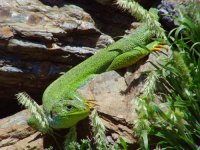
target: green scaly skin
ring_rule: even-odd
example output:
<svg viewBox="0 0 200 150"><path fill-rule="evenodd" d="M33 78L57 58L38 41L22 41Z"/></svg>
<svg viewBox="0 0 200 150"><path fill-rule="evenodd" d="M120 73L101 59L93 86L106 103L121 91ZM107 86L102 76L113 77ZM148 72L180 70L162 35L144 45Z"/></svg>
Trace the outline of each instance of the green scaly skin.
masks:
<svg viewBox="0 0 200 150"><path fill-rule="evenodd" d="M134 32L124 37L118 41L112 44L107 47L100 50L94 55L89 58L73 68L60 77L47 87L43 95L43 106L51 127L59 129L60 128L67 128L71 127L81 120L88 116L90 111L86 101L82 99L78 94L77 96L76 90L87 81L91 79L93 75L102 73L107 71L120 69L131 65L135 63L142 58L146 56L151 52L147 50L139 47L138 48L138 44L145 45L150 49L159 44L156 42L149 44L154 36L148 29L147 24L143 24L134 31ZM73 104L68 103L71 101Z"/></svg>

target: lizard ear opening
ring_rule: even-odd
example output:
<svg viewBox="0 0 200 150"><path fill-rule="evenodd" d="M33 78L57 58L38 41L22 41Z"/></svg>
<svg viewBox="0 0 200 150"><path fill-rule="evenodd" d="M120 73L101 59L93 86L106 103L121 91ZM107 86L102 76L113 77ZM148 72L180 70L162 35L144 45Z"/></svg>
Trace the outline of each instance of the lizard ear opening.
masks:
<svg viewBox="0 0 200 150"><path fill-rule="evenodd" d="M50 111L50 115L52 119L53 118L58 115L57 114L55 111Z"/></svg>

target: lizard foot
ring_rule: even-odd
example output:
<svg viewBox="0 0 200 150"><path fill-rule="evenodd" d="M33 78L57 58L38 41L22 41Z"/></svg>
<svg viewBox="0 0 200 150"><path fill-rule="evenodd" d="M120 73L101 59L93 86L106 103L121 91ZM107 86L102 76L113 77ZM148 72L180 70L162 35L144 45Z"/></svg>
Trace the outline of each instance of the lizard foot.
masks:
<svg viewBox="0 0 200 150"><path fill-rule="evenodd" d="M168 51L169 49L168 45L167 45L163 43L159 43L161 44L157 45L150 49L152 51L162 51L164 49Z"/></svg>
<svg viewBox="0 0 200 150"><path fill-rule="evenodd" d="M86 105L90 108L88 109L93 109L95 105L97 105L95 101L96 100L86 100L85 104L86 102Z"/></svg>

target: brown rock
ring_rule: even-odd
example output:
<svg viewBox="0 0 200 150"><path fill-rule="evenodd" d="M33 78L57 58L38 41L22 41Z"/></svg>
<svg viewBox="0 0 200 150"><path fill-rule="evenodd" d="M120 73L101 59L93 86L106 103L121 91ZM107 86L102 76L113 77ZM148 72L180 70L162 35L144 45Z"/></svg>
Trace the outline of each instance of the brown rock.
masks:
<svg viewBox="0 0 200 150"><path fill-rule="evenodd" d="M3 150L10 150L33 149L40 150L38 149L43 149L43 139L40 133L38 132L37 132L29 126L27 124L27 120L30 116L30 114L27 110L18 113L14 115L0 120L0 149Z"/></svg>
<svg viewBox="0 0 200 150"><path fill-rule="evenodd" d="M6 39L10 38L14 36L14 32L13 34L12 30L9 26L5 26L1 28L0 31L0 39Z"/></svg>

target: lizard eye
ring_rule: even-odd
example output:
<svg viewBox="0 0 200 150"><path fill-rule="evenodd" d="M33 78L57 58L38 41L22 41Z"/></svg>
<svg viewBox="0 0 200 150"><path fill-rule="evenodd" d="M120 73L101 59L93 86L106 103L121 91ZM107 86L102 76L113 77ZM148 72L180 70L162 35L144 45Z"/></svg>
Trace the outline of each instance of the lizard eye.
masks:
<svg viewBox="0 0 200 150"><path fill-rule="evenodd" d="M66 108L67 111L70 112L72 111L74 107L71 105L67 105Z"/></svg>
<svg viewBox="0 0 200 150"><path fill-rule="evenodd" d="M70 109L73 107L70 105L68 105L67 108Z"/></svg>

